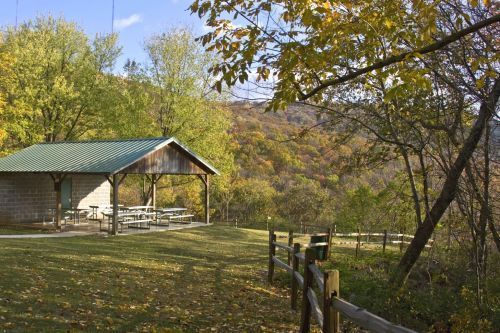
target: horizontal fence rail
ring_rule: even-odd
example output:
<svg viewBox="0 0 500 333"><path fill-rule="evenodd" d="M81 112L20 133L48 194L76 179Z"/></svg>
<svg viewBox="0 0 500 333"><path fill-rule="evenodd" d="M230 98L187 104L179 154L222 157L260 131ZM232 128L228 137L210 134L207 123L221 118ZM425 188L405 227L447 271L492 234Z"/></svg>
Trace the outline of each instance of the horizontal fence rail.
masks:
<svg viewBox="0 0 500 333"><path fill-rule="evenodd" d="M269 235L269 259L268 280L272 284L275 266L284 270L291 276L291 308L297 310L299 290L302 290L302 302L300 310L301 315L300 324L300 333L310 333L311 317L321 327L323 333L340 333L340 314L359 326L376 333L416 333L414 331L392 323L340 298L340 279L338 270L322 272L316 264L318 259L316 249L322 246L329 252L332 232L327 232L328 242L312 243L306 245L299 243L293 243L289 241L298 235L290 232L288 245L276 242L277 236L271 229ZM276 257L276 249L284 250L288 255L288 264ZM303 275L299 270L301 263L303 267ZM301 248L305 248L305 252L300 252ZM358 232L354 235L359 238ZM315 290L319 291L318 295Z"/></svg>
<svg viewBox="0 0 500 333"><path fill-rule="evenodd" d="M320 292L324 292L324 279L323 274L317 266L313 264L309 264L309 269L312 273L312 275L314 278L320 291Z"/></svg>
<svg viewBox="0 0 500 333"><path fill-rule="evenodd" d="M278 243L274 242L274 245L279 248L283 249L290 252L293 251L293 248L285 244Z"/></svg>
<svg viewBox="0 0 500 333"><path fill-rule="evenodd" d="M361 250L361 246L368 245L382 245L382 252L385 253L387 245L399 245L399 253L403 252L405 245L409 245L414 236L409 234L405 234L404 231L397 233L392 233L385 230L382 232L363 232L359 230L356 232L349 232L347 233L333 232L333 228L321 226L316 226L308 224L302 224L300 229L311 228L318 230L310 233L297 233L291 230L286 234L275 235L277 239L288 239L288 244L276 243L276 247L284 249L289 252L287 262L290 266L292 259L291 255L293 243L295 238L316 237L322 237L326 238L326 242L319 242L301 243L301 248L305 249L308 248L323 247L327 246L328 250L326 254L327 259L330 255L329 251L332 245L355 245L355 257L359 256ZM430 239L424 248L432 248L434 240ZM345 240L339 240L339 238L348 238ZM326 230L324 232L318 231L320 229ZM288 249L283 247L288 245Z"/></svg>
<svg viewBox="0 0 500 333"><path fill-rule="evenodd" d="M353 322L366 329L376 332L399 333L416 333L414 331L392 323L386 320L371 313L364 309L347 302L344 300L333 296L332 303L332 307L336 310L342 313L344 316L348 318Z"/></svg>
<svg viewBox="0 0 500 333"><path fill-rule="evenodd" d="M275 257L273 257L273 261L275 265L290 272L293 270L292 267L291 267L285 263Z"/></svg>

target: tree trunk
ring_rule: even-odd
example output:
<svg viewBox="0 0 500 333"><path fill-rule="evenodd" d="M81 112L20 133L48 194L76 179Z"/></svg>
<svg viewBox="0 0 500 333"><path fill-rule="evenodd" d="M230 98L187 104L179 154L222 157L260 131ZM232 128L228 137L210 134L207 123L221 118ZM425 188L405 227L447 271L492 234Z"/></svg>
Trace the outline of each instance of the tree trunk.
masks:
<svg viewBox="0 0 500 333"><path fill-rule="evenodd" d="M430 212L425 218L424 222L417 229L413 239L399 263L391 279L391 283L396 286L403 285L429 239L431 237L435 227L454 198L460 176L470 158L478 145L487 123L492 116L500 94L500 78L496 78L494 86L487 99L481 103L478 117L471 130L469 135L447 175L441 191Z"/></svg>
<svg viewBox="0 0 500 333"><path fill-rule="evenodd" d="M415 178L413 170L408 154L405 147L400 146L400 151L404 159L406 168L407 175L409 179L410 183L410 187L412 192L412 196L414 203L414 208L417 220L417 229L422 223L422 219L420 201L415 181Z"/></svg>
<svg viewBox="0 0 500 333"><path fill-rule="evenodd" d="M484 150L483 151L484 157L483 190L483 194L482 201L479 197L480 202L479 231L478 239L477 256L477 302L479 307L483 306L485 295L485 288L487 257L487 251L486 236L488 221L490 216L489 211L490 177L490 173L489 146L490 142L489 130L490 132L489 122L487 122L485 128Z"/></svg>
<svg viewBox="0 0 500 333"><path fill-rule="evenodd" d="M488 225L492 234L494 241L496 245L497 251L500 252L500 235L499 235L493 222L493 218L490 216L489 220L488 221ZM491 210L490 213L491 214Z"/></svg>

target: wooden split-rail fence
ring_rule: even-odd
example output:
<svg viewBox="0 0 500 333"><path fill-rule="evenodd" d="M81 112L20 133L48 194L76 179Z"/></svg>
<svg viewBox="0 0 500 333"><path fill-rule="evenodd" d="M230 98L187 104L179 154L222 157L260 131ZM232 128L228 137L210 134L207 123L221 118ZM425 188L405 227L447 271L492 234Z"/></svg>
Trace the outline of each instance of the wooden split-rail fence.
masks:
<svg viewBox="0 0 500 333"><path fill-rule="evenodd" d="M303 231L303 235L307 235L307 231L320 229L325 230L329 235L329 245L355 245L355 256L358 257L362 245L382 245L382 251L385 253L387 245L399 245L399 251L403 253L404 246L410 244L412 239L414 238L414 235L406 234L404 228L398 233L392 233L385 230L382 232L364 232L357 228L357 232L341 233L335 232L336 228L301 223L299 229ZM434 242L431 238L425 246L427 248L431 248ZM289 231L289 245L291 244L290 241L294 237L293 231ZM339 238L347 238L347 240L333 240L332 237ZM299 236L301 234L296 234L295 237Z"/></svg>
<svg viewBox="0 0 500 333"><path fill-rule="evenodd" d="M322 328L322 333L340 333L340 315L344 316L361 327L376 333L388 332L395 333L415 333L414 331L392 323L340 298L340 278L338 269L326 272L322 272L317 264L317 254L314 248L321 247L326 247L327 254L329 253L332 233L295 234L295 237L319 236L328 237L328 242L300 244L294 242L290 247L290 237L288 244L277 242L277 235L270 229L269 234L269 259L268 280L271 284L273 280L275 267L286 270L291 277L291 308L297 310L299 295L299 287L302 293L300 328L301 333L310 333L311 318L315 319L316 323ZM276 257L276 248L288 252L288 264ZM319 301L316 290L318 290L322 302ZM305 252L301 252L301 248L305 248ZM302 265L303 273L299 270Z"/></svg>
<svg viewBox="0 0 500 333"><path fill-rule="evenodd" d="M399 245L399 251L402 252L405 244L410 244L414 236L406 234L402 231L401 233L388 233L386 229L381 233L374 233L360 232L359 227L356 233L331 233L331 237L342 238L346 237L351 238L355 237L357 239L350 241L332 241L331 244L340 245L356 245L356 251L355 253L357 258L362 245L369 244L378 244L382 245L382 250L385 254L387 244L395 244ZM434 240L430 239L428 244L425 245L426 249L432 247ZM373 240L373 238L381 238L381 240Z"/></svg>

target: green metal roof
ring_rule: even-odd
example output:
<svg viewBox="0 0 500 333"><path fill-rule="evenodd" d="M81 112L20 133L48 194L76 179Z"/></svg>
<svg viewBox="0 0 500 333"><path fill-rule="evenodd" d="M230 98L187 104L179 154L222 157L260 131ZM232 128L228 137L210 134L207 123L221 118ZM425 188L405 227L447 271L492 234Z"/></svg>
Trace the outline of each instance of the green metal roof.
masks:
<svg viewBox="0 0 500 333"><path fill-rule="evenodd" d="M219 174L218 170L184 146L174 138L160 138L90 141L85 141L42 143L36 144L9 156L0 159L0 173L76 173L99 174L115 174L136 162L150 153L170 144L174 143L182 150L200 163L208 173Z"/></svg>

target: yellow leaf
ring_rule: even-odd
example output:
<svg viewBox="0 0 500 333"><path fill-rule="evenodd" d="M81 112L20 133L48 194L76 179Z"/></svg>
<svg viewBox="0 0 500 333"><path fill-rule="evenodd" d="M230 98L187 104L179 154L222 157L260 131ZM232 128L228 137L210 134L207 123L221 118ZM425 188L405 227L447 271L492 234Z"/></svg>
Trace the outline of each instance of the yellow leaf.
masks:
<svg viewBox="0 0 500 333"><path fill-rule="evenodd" d="M485 84L485 82L484 77L479 79L476 82L476 86L479 90L480 89L484 88Z"/></svg>
<svg viewBox="0 0 500 333"><path fill-rule="evenodd" d="M421 54L418 52L414 52L412 55L417 58L422 59L423 58L422 54Z"/></svg>
<svg viewBox="0 0 500 333"><path fill-rule="evenodd" d="M471 63L471 67L472 71L477 71L479 68L479 63L477 59L473 60Z"/></svg>

